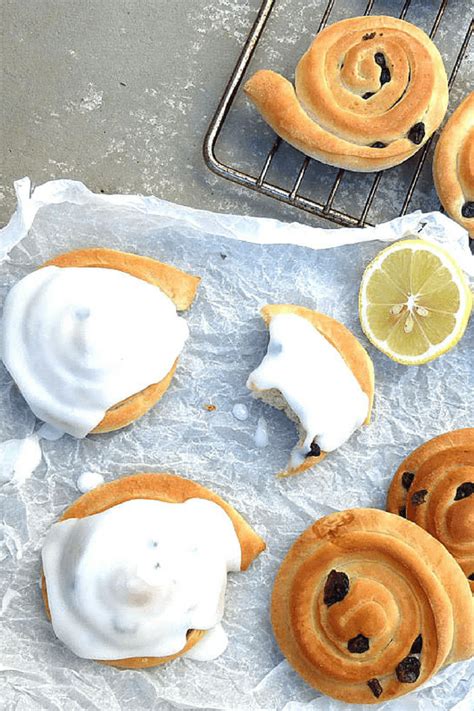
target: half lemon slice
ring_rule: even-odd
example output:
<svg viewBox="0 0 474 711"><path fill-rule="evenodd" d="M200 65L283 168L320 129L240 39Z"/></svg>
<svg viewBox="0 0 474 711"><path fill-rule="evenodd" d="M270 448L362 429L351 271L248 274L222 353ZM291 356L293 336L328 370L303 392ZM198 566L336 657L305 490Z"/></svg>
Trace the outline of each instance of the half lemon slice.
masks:
<svg viewBox="0 0 474 711"><path fill-rule="evenodd" d="M409 365L423 364L436 358L452 348L461 338L466 328L472 308L472 295L466 277L452 258L442 248L421 239L398 241L379 253L366 269L362 279L359 296L359 314L362 327L367 337L378 349L397 362Z"/></svg>

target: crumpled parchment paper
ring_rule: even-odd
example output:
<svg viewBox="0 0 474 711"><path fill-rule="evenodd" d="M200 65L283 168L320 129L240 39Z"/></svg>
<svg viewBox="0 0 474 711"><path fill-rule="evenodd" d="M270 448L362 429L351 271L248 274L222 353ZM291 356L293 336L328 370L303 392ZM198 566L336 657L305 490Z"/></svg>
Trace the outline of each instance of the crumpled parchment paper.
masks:
<svg viewBox="0 0 474 711"><path fill-rule="evenodd" d="M326 230L247 217L224 216L193 210L148 197L95 195L75 181L55 181L38 187L31 196L27 178L16 184L21 207L0 237L2 257L30 230L1 268L1 302L12 284L55 254L80 247L104 246L151 256L204 277L195 304L186 315L191 331L172 385L163 400L137 423L121 431L77 440L67 435L56 441L41 440L43 461L29 479L0 486L1 555L0 614L2 637L0 696L4 709L34 710L213 709L256 711L332 711L351 708L312 691L290 668L275 645L269 620L269 602L274 575L292 542L314 520L332 511L357 506L384 507L387 485L400 462L413 448L437 434L474 423L474 325L472 321L458 347L426 366L408 367L396 364L368 345L360 329L357 313L357 292L364 267L383 246L373 238L395 239L403 235L408 227L447 241L468 273L472 268L465 231L435 214L411 216L377 230ZM74 657L55 637L44 613L39 586L41 545L45 531L78 495L76 480L83 471L102 472L106 481L133 472L167 470L200 481L234 504L266 539L269 548L247 572L229 576L224 624L231 640L226 653L209 664L182 659L160 668L140 671L121 671ZM297 436L286 416L253 399L244 387L248 373L260 362L268 339L258 309L267 302L289 301L318 309L342 321L361 339L375 362L376 396L373 424L357 432L346 444L309 473L280 481L273 476L284 467ZM421 689L401 699L369 708L411 711L469 709L474 665L462 662L445 669ZM0 366L0 441L28 436L39 427L3 366ZM265 448L257 448L253 437L260 417L266 420L269 442ZM250 417L242 421L231 414L236 402L247 405ZM338 249L316 249L339 244Z"/></svg>

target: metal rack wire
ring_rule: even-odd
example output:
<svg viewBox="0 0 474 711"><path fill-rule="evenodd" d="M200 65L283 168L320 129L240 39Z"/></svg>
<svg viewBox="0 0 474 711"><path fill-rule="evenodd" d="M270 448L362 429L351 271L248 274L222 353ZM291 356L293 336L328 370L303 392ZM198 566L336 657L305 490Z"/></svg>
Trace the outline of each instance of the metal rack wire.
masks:
<svg viewBox="0 0 474 711"><path fill-rule="evenodd" d="M281 139L276 137L259 173L254 175L243 171L218 159L216 155L216 144L239 89L244 75L248 68L263 32L277 0L263 0L261 7L206 134L203 147L204 158L208 167L216 174L258 192L293 206L328 219L342 226L362 226L371 224L367 218L374 201L383 173L375 173L361 214L353 215L335 208L333 204L345 171L339 168L325 203L306 197L300 193L301 184L309 166L313 159L301 155L301 165L295 180L289 188L267 181L267 175L273 160L282 143ZM417 154L417 158L409 186L399 211L400 216L406 213L424 166L434 137L431 137ZM474 30L474 21L471 20L449 78L449 87L451 88L457 76ZM442 0L429 34L431 38L435 36L446 9L449 0ZM322 30L328 21L336 0L329 0L322 17L318 31ZM399 17L404 20L410 7L411 0L405 0ZM371 13L375 0L368 0L364 15Z"/></svg>

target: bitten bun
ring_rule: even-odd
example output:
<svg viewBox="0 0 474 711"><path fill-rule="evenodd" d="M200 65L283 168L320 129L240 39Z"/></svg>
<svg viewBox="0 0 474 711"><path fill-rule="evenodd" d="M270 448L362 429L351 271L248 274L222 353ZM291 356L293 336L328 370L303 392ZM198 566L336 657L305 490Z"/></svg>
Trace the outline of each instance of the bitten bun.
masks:
<svg viewBox="0 0 474 711"><path fill-rule="evenodd" d="M368 406L365 424L369 423L373 404L375 384L373 364L368 354L354 335L340 322L328 316L304 307L290 304L265 305L261 310L261 314L265 323L268 328L275 317L288 314L303 318L313 326L338 352L358 383L363 393L367 396ZM275 389L260 390L251 381L249 385L254 395L278 409L284 410L288 417L295 421L300 437L300 445L304 440L306 432L299 419L280 392ZM327 452L322 451L316 456L307 455L300 465L293 467L290 462L287 470L280 475L285 476L298 474L307 470L325 458ZM313 375L315 380L319 377L325 376L317 371L317 365L315 362Z"/></svg>

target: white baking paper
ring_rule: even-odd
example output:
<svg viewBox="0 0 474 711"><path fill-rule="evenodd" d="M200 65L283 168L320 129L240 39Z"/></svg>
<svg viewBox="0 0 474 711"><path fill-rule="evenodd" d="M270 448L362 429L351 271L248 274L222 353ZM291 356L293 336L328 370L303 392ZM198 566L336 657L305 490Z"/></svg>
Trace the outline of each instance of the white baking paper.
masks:
<svg viewBox="0 0 474 711"><path fill-rule="evenodd" d="M95 195L79 182L63 180L49 182L32 191L28 178L16 183L19 205L14 217L0 235L1 302L13 283L57 253L81 247L104 246L152 256L204 277L196 301L186 317L192 331L172 384L162 401L139 422L119 432L76 440L66 435L59 439L42 436L43 461L29 479L0 486L1 555L0 618L2 640L0 697L5 708L27 710L191 709L239 711L332 711L351 708L320 695L305 684L283 660L272 635L268 612L272 583L279 564L295 538L316 518L339 509L357 506L383 506L389 481L404 456L426 439L451 429L474 424L474 327L472 321L458 347L426 366L407 367L394 363L365 342L357 317L357 291L364 268L383 245L379 240L389 241L413 232L444 243L472 278L474 267L465 231L440 213L415 214L376 228L327 230L263 219L216 214L174 205L152 197ZM87 470L103 474L106 481L136 471L171 471L201 482L232 502L265 538L269 548L247 572L230 576L224 624L231 640L224 656L206 664L181 659L158 669L125 672L76 658L58 642L45 616L39 587L41 543L49 526L78 495L76 479ZM253 399L245 388L246 378L265 352L267 336L257 310L267 302L292 302L320 310L342 321L362 340L375 362L376 398L373 422L313 470L296 478L278 479L274 475L284 467L297 435L284 415ZM472 664L460 663L443 670L422 689L394 702L369 707L399 711L463 710L472 705L468 695L473 676ZM30 436L37 424L2 365L0 369L0 442ZM259 449L254 442L259 418L266 420L268 445ZM247 406L249 417L240 420L231 413L236 403Z"/></svg>

